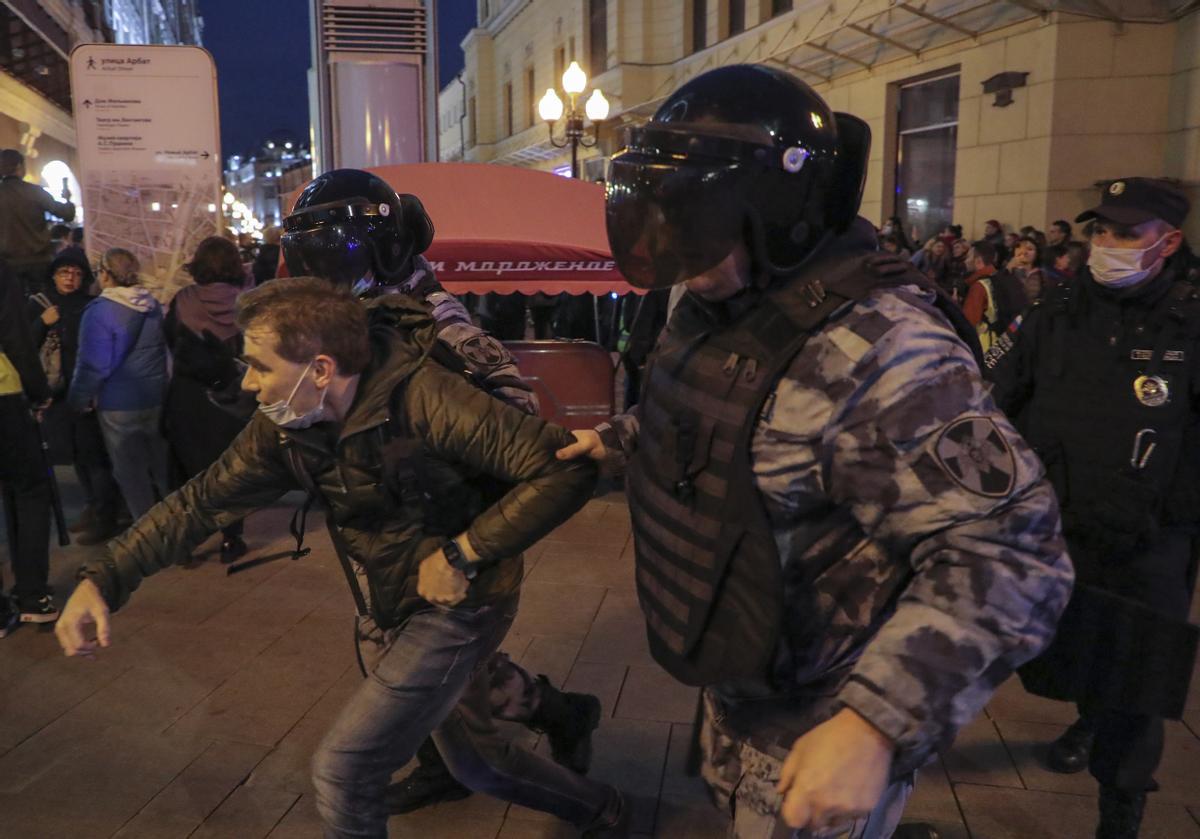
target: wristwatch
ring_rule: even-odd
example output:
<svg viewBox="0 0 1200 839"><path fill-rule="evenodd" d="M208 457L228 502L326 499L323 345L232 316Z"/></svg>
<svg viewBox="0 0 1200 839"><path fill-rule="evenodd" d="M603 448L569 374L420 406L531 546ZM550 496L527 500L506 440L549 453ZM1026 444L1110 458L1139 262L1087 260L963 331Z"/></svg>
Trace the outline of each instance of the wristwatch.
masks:
<svg viewBox="0 0 1200 839"><path fill-rule="evenodd" d="M470 562L465 556L456 541L451 538L442 547L443 553L450 565L464 574L469 581L474 579L477 575L478 571L477 563Z"/></svg>

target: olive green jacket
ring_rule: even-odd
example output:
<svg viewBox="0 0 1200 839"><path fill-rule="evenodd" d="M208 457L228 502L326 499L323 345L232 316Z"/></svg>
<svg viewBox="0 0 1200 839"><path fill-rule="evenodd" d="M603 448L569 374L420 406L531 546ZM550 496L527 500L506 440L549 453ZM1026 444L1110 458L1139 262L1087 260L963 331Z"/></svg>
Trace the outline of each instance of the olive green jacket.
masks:
<svg viewBox="0 0 1200 839"><path fill-rule="evenodd" d="M588 461L557 461L554 451L573 440L568 431L502 403L427 357L437 332L426 307L401 295L389 295L371 303L372 363L362 375L350 410L341 428L325 422L303 430L283 430L259 412L215 464L160 503L108 546L105 555L86 564L79 574L95 581L113 611L123 605L143 578L188 557L196 546L216 531L277 500L285 492L301 488L286 459L285 444L298 447L354 562L373 617L381 625L394 625L428 604L416 592L418 564L448 538L463 530L486 565L471 584L464 607L472 607L516 591L522 578L521 553L568 518L588 500L595 484L595 467ZM497 478L507 490L487 496L481 486Z"/></svg>

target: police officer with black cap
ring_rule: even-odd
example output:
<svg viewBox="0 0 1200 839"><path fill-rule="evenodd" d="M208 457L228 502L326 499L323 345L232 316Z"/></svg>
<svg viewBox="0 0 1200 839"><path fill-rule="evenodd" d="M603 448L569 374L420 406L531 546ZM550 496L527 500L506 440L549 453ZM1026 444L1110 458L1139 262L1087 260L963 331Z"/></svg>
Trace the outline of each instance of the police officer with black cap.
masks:
<svg viewBox="0 0 1200 839"><path fill-rule="evenodd" d="M928 826L897 828L916 770L978 713L1001 681L1048 643L1072 581L1053 493L1036 458L991 401L980 374L975 334L952 302L905 261L878 251L874 226L857 215L869 153L869 129L861 119L832 111L809 86L779 69L741 64L705 72L671 94L648 124L631 130L624 150L613 158L607 188L607 225L614 258L629 281L644 288L687 285L648 366L637 411L577 436L559 457L587 456L627 464L639 596L652 653L660 665L684 683L704 687L703 772L718 799L732 802L737 837L849 837L936 836Z"/></svg>
<svg viewBox="0 0 1200 839"><path fill-rule="evenodd" d="M1186 276L1189 254L1181 228L1190 207L1187 198L1168 181L1131 176L1108 183L1097 206L1078 216L1091 243L1088 264L1078 280L1058 287L1029 313L1012 347L993 370L996 402L1016 421L1045 464L1063 510L1064 531L1077 575L1076 588L1053 647L1021 672L1027 687L1039 695L1077 701L1081 717L1049 748L1048 765L1066 774L1088 768L1100 784L1099 839L1130 839L1137 837L1146 798L1164 748L1163 718L1181 715L1196 649L1196 629L1186 624L1196 577L1196 537L1200 516L1200 299Z"/></svg>

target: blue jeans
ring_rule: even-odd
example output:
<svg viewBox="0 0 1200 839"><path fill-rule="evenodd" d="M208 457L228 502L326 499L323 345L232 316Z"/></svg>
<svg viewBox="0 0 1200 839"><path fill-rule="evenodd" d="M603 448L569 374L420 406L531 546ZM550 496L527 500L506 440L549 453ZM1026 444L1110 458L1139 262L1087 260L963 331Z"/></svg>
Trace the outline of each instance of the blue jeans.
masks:
<svg viewBox="0 0 1200 839"><path fill-rule="evenodd" d="M166 443L160 432L161 407L144 410L100 410L98 415L105 443L112 465L113 476L123 495L134 520L140 519L160 498L165 498L168 492Z"/></svg>
<svg viewBox="0 0 1200 839"><path fill-rule="evenodd" d="M512 744L498 732L490 711L487 658L498 649L516 614L519 599L517 595L473 609L431 607L418 613L388 635L387 643L378 659L367 666L367 678L336 719L313 758L313 775L317 808L323 820L327 839L387 837L386 788L393 772L407 763L430 732L451 773L464 785L476 791L553 814L580 826L609 821L616 815L616 791Z"/></svg>

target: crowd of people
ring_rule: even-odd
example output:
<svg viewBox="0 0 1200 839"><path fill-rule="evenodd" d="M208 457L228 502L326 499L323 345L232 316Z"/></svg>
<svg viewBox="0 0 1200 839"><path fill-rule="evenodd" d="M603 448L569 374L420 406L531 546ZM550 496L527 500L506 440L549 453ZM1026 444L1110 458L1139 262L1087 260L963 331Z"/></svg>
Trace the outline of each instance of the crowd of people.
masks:
<svg viewBox="0 0 1200 839"><path fill-rule="evenodd" d="M1087 262L1090 227L1082 230L1083 239L1076 239L1073 225L1065 219L1053 220L1044 232L1030 225L1014 229L997 219L986 220L977 238L966 238L961 224L947 225L937 234L918 244L905 235L901 219L893 215L879 230L880 248L909 259L916 268L960 305L969 322L976 328L985 352L991 349L1001 337L1019 328L1024 312L1032 305L1042 300L1051 289L1074 282Z"/></svg>
<svg viewBox="0 0 1200 839"><path fill-rule="evenodd" d="M72 466L87 503L69 528L75 545L104 544L185 481L215 461L245 424L246 417L221 409L206 397L212 359L240 353L241 335L234 322L235 299L246 289L275 276L279 258L278 235L268 235L263 244L216 235L200 242L186 267L193 281L163 306L143 281L142 267L134 252L110 247L93 266L83 248L83 228L62 223L46 227L46 213L71 222L76 212L71 202L55 202L46 191L24 181L24 160L17 150L0 150L0 281L4 294L0 333L5 363L0 366L0 412L4 414L3 459L6 521L15 583L10 596L0 594L0 639L22 622L52 623L59 614L48 579L49 524L54 503L52 467ZM230 563L247 552L240 520L222 528L221 561Z"/></svg>

